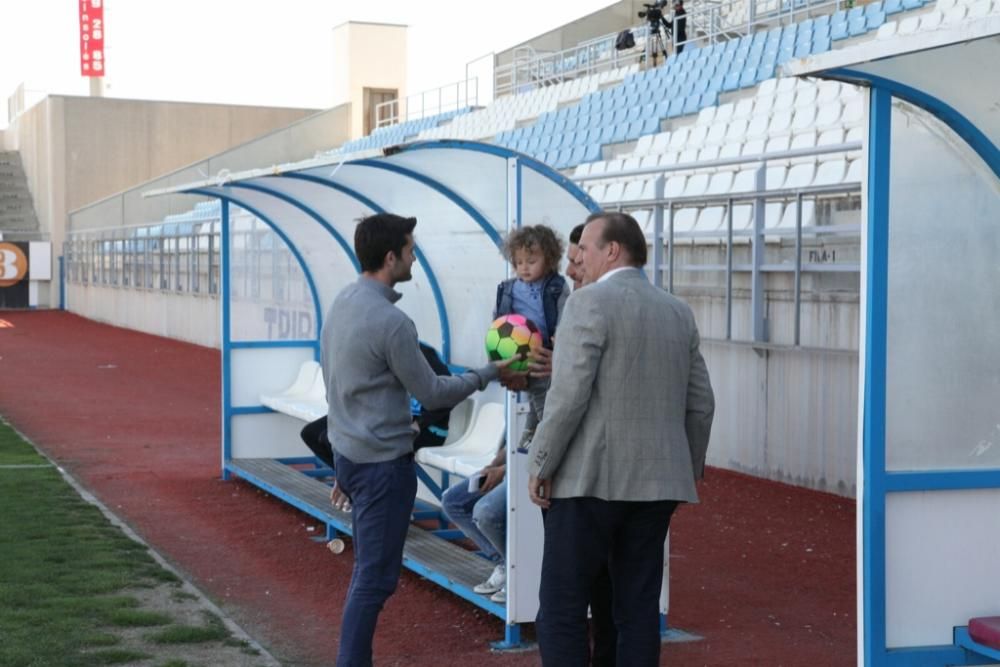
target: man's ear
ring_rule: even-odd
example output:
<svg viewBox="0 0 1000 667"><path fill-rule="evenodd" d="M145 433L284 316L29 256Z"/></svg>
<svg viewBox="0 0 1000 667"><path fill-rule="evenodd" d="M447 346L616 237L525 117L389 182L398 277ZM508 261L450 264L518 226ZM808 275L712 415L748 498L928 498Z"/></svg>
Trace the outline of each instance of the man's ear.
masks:
<svg viewBox="0 0 1000 667"><path fill-rule="evenodd" d="M396 257L392 250L389 250L383 258L383 268L391 268L395 265Z"/></svg>

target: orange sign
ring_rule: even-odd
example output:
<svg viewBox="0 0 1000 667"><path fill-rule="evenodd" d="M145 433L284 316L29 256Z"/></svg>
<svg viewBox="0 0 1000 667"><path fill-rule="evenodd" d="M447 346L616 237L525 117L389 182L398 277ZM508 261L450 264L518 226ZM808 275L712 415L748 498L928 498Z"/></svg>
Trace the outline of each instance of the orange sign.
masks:
<svg viewBox="0 0 1000 667"><path fill-rule="evenodd" d="M28 267L28 260L21 248L13 244L0 242L0 288L13 286L22 280L27 273Z"/></svg>

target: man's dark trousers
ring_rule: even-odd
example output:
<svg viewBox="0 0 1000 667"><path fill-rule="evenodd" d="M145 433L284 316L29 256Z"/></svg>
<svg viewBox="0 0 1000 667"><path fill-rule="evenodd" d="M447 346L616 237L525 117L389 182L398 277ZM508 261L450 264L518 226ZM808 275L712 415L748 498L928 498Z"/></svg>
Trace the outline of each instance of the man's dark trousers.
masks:
<svg viewBox="0 0 1000 667"><path fill-rule="evenodd" d="M352 501L353 542L355 562L342 620L337 667L369 667L372 663L372 642L379 614L386 600L396 589L402 565L403 547L409 526L417 484L412 454L389 461L376 463L356 463L335 452L337 483Z"/></svg>
<svg viewBox="0 0 1000 667"><path fill-rule="evenodd" d="M664 543L672 514L678 504L674 501L632 502L584 498L553 499L545 519L545 541L539 597L540 607L536 626L543 665L550 667L587 667L589 660L587 629L587 610L594 584L604 564L608 565L613 591L613 612L618 633L616 667L653 666L658 665L660 648L659 619L659 595L662 583Z"/></svg>

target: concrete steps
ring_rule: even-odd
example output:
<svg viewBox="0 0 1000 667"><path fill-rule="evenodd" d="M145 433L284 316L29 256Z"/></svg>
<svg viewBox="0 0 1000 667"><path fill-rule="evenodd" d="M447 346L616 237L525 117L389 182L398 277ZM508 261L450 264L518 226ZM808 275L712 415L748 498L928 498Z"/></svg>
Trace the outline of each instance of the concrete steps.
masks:
<svg viewBox="0 0 1000 667"><path fill-rule="evenodd" d="M16 151L0 152L0 232L38 232L39 226L33 203L32 195L28 187L20 156Z"/></svg>

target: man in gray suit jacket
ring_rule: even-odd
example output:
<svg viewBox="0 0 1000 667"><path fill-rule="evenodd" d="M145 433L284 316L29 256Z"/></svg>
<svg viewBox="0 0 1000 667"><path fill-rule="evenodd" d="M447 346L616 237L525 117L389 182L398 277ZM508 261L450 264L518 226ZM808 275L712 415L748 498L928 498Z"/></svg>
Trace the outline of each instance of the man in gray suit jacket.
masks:
<svg viewBox="0 0 1000 667"><path fill-rule="evenodd" d="M672 513L679 502L698 502L694 482L702 476L714 409L714 398L693 315L688 305L649 283L642 269L646 261L646 241L633 217L618 213L598 213L589 218L578 247L586 287L573 293L566 305L554 354L552 388L547 396L545 415L532 442L529 489L531 499L547 510L537 630L543 664L570 667L587 665L588 655L586 614L592 582L606 563L610 571L614 593L613 610L618 633L617 665L657 665L660 647L658 601L662 578L663 546Z"/></svg>

